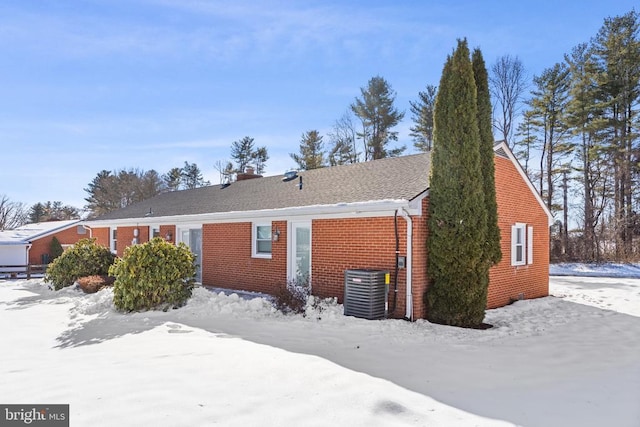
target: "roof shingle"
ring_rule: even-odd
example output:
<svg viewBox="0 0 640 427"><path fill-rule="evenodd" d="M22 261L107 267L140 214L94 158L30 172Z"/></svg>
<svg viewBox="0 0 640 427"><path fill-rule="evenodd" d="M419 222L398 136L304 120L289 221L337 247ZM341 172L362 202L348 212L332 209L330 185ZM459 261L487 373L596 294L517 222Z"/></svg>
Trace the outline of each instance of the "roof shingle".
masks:
<svg viewBox="0 0 640 427"><path fill-rule="evenodd" d="M169 192L103 215L94 220L105 220L152 217L247 211L345 203L352 203L382 200L412 200L429 188L430 154L417 154L373 161L298 172L302 180L302 189L299 189L299 178L284 182L282 176L272 176L234 182L225 188L217 185L188 190Z"/></svg>

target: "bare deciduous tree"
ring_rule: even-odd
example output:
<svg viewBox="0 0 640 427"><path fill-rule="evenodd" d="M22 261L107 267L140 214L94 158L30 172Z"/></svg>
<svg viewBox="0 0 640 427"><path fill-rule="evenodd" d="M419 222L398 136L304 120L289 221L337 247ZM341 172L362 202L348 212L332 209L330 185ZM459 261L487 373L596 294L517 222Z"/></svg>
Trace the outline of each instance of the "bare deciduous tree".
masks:
<svg viewBox="0 0 640 427"><path fill-rule="evenodd" d="M527 87L527 79L526 72L522 63L518 57L513 57L509 55L504 55L496 60L491 69L490 79L491 93L494 99L494 126L500 136L507 144L511 149L513 146L512 138L514 130L514 124L517 113L523 100L522 96Z"/></svg>
<svg viewBox="0 0 640 427"><path fill-rule="evenodd" d="M0 195L0 231L8 229L13 229L26 223L28 216L28 214L23 204L18 202L13 202L5 195Z"/></svg>

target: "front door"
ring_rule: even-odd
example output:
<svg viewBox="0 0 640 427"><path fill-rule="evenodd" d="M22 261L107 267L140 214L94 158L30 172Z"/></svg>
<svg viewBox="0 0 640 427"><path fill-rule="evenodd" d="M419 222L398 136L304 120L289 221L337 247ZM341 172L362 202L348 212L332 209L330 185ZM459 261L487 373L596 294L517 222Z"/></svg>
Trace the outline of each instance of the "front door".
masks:
<svg viewBox="0 0 640 427"><path fill-rule="evenodd" d="M196 267L196 279L198 283L202 281L201 267L202 251L202 230L193 228L194 229L181 229L181 242L185 243L188 246L195 257Z"/></svg>
<svg viewBox="0 0 640 427"><path fill-rule="evenodd" d="M288 274L289 280L294 281L299 284L306 284L310 282L311 276L311 222L291 222L289 233L290 239L288 252L289 256Z"/></svg>

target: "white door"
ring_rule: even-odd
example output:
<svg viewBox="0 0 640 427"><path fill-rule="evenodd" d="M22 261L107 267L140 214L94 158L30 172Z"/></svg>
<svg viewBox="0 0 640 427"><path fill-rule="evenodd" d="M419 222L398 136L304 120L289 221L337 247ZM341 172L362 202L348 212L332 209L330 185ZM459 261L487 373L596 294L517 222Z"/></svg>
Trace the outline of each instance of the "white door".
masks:
<svg viewBox="0 0 640 427"><path fill-rule="evenodd" d="M311 222L290 222L288 257L288 276L289 280L301 284L310 282L311 276Z"/></svg>
<svg viewBox="0 0 640 427"><path fill-rule="evenodd" d="M201 283L202 279L201 270L202 236L202 230L198 228L193 228L189 229L180 229L180 241L184 243L188 246L195 257L196 267L196 280Z"/></svg>

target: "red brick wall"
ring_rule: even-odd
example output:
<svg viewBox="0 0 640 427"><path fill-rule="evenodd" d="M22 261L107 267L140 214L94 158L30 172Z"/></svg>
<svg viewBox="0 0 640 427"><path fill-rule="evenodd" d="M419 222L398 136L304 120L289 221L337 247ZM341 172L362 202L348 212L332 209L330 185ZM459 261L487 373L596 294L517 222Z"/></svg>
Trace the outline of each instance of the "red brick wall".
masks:
<svg viewBox="0 0 640 427"><path fill-rule="evenodd" d="M166 239L167 235L169 234L171 235L171 239L167 240L174 244L176 241L176 226L174 225L160 225L159 229L161 237ZM147 229L147 234L148 232L148 227Z"/></svg>
<svg viewBox="0 0 640 427"><path fill-rule="evenodd" d="M92 237L96 239L96 243L100 245L104 246L108 248L110 247L110 229L108 228L92 228Z"/></svg>
<svg viewBox="0 0 640 427"><path fill-rule="evenodd" d="M118 226L117 229L117 256L122 257L126 248L132 245L134 237L134 231L137 227L138 231L138 243L143 243L148 241L149 233L149 226Z"/></svg>
<svg viewBox="0 0 640 427"><path fill-rule="evenodd" d="M286 283L287 256L287 223L283 221L273 221L271 230L279 229L280 235L277 242L272 242L272 259L252 258L252 222L218 224L203 224L203 230L202 281L204 285L234 289L268 293L273 293L276 286Z"/></svg>
<svg viewBox="0 0 640 427"><path fill-rule="evenodd" d="M42 254L50 254L50 245L54 235L62 245L69 245L74 244L79 240L85 238L89 238L89 232L87 229L85 234L78 234L78 225L74 225L69 228L39 239L33 241L32 246L29 252L29 264L40 264L42 261Z"/></svg>
<svg viewBox="0 0 640 427"><path fill-rule="evenodd" d="M487 308L493 308L505 305L523 293L525 299L548 296L549 246L549 229L547 216L511 161L500 157L495 158L498 217L501 235L502 261L491 269L488 301ZM534 233L533 248L533 265L511 266L511 228L516 222L525 223L529 226L533 226Z"/></svg>
<svg viewBox="0 0 640 427"><path fill-rule="evenodd" d="M391 306L392 301L395 267L395 241L393 217L314 220L312 224L312 288L315 295L326 297L337 297L341 302L344 294L344 273L345 269L368 268L389 270L391 277L389 301ZM272 242L272 259L252 258L252 223L203 224L203 242L202 279L204 285L268 293L273 293L275 286L286 282L287 266L287 221L273 221L272 230L278 228L281 232L278 242ZM423 295L426 285L426 217L413 217L414 242L413 277L413 301L415 318L424 314ZM398 276L398 290L395 317L405 316L406 269L400 269ZM406 257L406 222L403 217L398 217L399 244L400 254Z"/></svg>
<svg viewBox="0 0 640 427"><path fill-rule="evenodd" d="M422 206L423 215L419 217L417 216L412 217L413 221L413 253L414 251L413 262L412 290L413 296L413 310L414 318L424 318L426 315L426 307L423 297L428 286L427 265L428 212L429 208L429 200L427 196L423 201Z"/></svg>

